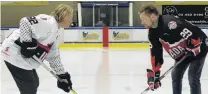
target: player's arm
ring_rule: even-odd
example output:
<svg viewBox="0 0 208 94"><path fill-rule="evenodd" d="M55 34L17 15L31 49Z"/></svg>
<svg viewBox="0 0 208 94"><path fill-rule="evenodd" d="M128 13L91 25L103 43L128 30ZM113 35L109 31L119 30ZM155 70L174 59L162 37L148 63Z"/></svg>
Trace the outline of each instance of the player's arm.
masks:
<svg viewBox="0 0 208 94"><path fill-rule="evenodd" d="M20 51L23 56L27 58L28 58L32 57L35 53L35 51L37 47L37 42L36 40L32 38L32 34L33 30L32 25L37 24L38 22L36 18L34 17L25 17L21 19L20 22L19 28L20 32L20 38L19 38L14 42L21 47L21 51Z"/></svg>
<svg viewBox="0 0 208 94"><path fill-rule="evenodd" d="M151 61L152 69L147 69L148 84L150 89L152 90L156 89L161 86L161 84L159 80L160 74L160 69L163 63L163 51L161 43L159 42L159 38L157 38L157 36L152 35L154 34L149 34L150 48L151 57ZM155 31L156 33L158 32L156 31ZM149 32L151 32L150 30Z"/></svg>
<svg viewBox="0 0 208 94"><path fill-rule="evenodd" d="M181 19L179 25L182 30L180 33L181 36L187 40L187 50L192 52L194 56L198 55L200 52L200 48L202 40L201 36L203 36L201 32L201 29L194 25L190 23L185 20Z"/></svg>
<svg viewBox="0 0 208 94"><path fill-rule="evenodd" d="M163 50L162 45L159 40L160 39L156 37L158 36L156 36L149 34L150 48L151 60L152 70L155 71L159 71L163 63Z"/></svg>
<svg viewBox="0 0 208 94"><path fill-rule="evenodd" d="M50 50L45 60L49 62L50 66L56 73L56 74L60 75L58 74L64 74L65 72L63 65L61 62L61 60L59 50L57 46L57 45L56 41L54 44L53 42L53 45Z"/></svg>
<svg viewBox="0 0 208 94"><path fill-rule="evenodd" d="M19 26L20 32L20 41L23 42L32 42L32 31L33 33L32 25L39 23L38 22L36 18L34 17L23 17L20 21L20 28Z"/></svg>
<svg viewBox="0 0 208 94"><path fill-rule="evenodd" d="M69 92L70 91L69 87L72 88L72 86L71 77L69 73L65 71L63 64L61 62L60 53L58 47L58 45L57 40L53 45L46 58L47 61L49 62L50 66L56 73L59 77L59 78L63 80L67 80L68 83L62 82L61 83L58 79L57 82L57 84L58 88L62 89L66 92Z"/></svg>

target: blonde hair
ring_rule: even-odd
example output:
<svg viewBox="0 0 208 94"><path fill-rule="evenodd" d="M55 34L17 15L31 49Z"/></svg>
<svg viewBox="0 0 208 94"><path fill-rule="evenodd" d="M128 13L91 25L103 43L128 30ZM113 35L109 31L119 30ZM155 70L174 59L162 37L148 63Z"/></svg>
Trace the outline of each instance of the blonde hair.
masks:
<svg viewBox="0 0 208 94"><path fill-rule="evenodd" d="M59 4L51 14L53 16L54 16L57 21L58 22L62 22L64 18L70 15L73 15L73 8L72 10L71 6L64 4L60 4L60 6Z"/></svg>

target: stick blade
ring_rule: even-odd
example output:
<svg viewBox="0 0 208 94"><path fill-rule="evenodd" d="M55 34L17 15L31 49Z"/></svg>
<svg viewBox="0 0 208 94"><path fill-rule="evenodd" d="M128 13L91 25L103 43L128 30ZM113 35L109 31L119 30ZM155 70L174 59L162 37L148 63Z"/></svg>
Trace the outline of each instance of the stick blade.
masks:
<svg viewBox="0 0 208 94"><path fill-rule="evenodd" d="M74 90L70 90L69 94L77 94Z"/></svg>

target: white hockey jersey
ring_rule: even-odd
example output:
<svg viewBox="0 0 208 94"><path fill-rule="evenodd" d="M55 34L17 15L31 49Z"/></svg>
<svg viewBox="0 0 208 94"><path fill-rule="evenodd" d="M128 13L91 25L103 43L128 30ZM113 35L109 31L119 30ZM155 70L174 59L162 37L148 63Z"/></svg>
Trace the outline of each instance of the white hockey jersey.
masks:
<svg viewBox="0 0 208 94"><path fill-rule="evenodd" d="M25 58L21 55L20 51L20 47L15 43L14 43L19 37L20 39L20 41L31 41L32 38L36 39L38 42L45 46L50 45L48 44L53 44L45 59L45 60L49 61L49 63L52 69L58 74L62 74L64 73L64 69L62 64L61 64L58 46L58 41L59 31L58 24L54 17L45 14L41 14L33 17L25 17L20 20L20 28L14 31L13 32L9 37L5 39L2 45L2 59L5 60L13 65L23 69L30 70L38 68L40 65L39 63L34 60L30 58Z"/></svg>

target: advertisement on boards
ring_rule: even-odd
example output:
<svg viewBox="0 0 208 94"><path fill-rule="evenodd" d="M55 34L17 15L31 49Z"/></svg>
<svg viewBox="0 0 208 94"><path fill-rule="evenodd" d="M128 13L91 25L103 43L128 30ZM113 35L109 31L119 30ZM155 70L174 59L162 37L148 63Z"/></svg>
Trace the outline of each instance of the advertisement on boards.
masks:
<svg viewBox="0 0 208 94"><path fill-rule="evenodd" d="M127 30L129 29L110 29L109 32L109 41L112 42L119 42L132 41L133 38L132 37L133 30L131 29Z"/></svg>
<svg viewBox="0 0 208 94"><path fill-rule="evenodd" d="M82 29L84 30L79 30L80 36L81 41L86 42L102 42L102 30L95 30L91 29L93 30L87 29L86 30Z"/></svg>
<svg viewBox="0 0 208 94"><path fill-rule="evenodd" d="M208 5L162 5L162 14L165 15L173 15L183 18L192 23L198 25L208 25Z"/></svg>

